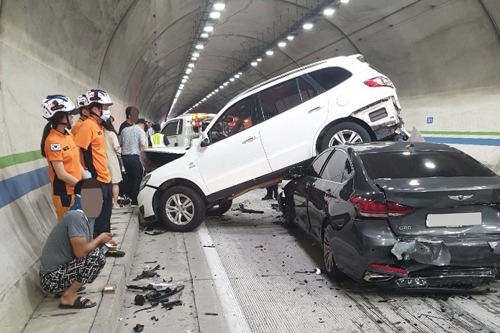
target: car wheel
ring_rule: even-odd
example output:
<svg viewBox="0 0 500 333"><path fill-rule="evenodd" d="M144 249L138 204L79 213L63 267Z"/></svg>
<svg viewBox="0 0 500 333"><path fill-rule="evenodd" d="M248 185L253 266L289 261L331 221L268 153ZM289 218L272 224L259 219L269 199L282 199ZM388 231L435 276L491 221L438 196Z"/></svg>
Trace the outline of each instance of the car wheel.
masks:
<svg viewBox="0 0 500 333"><path fill-rule="evenodd" d="M206 212L206 206L199 194L194 189L183 186L177 186L169 189L162 195L158 211L161 219L168 229L177 232L184 232L191 231L198 227L204 220Z"/></svg>
<svg viewBox="0 0 500 333"><path fill-rule="evenodd" d="M321 142L321 151L323 151L330 147L337 145L349 143L354 143L371 142L372 140L370 135L367 130L360 125L355 123L340 123L331 127L325 134Z"/></svg>
<svg viewBox="0 0 500 333"><path fill-rule="evenodd" d="M295 226L295 221L294 223L295 218L295 215L290 206L290 202L289 198L288 201L285 196L285 200L287 200L286 205L285 203L283 215L285 221L284 222L285 227L292 228Z"/></svg>
<svg viewBox="0 0 500 333"><path fill-rule="evenodd" d="M343 273L338 269L337 264L335 260L329 237L328 232L332 230L330 225L324 228L323 233L323 259L325 270L330 277L337 279L343 278Z"/></svg>
<svg viewBox="0 0 500 333"><path fill-rule="evenodd" d="M229 201L226 201L214 206L206 211L206 215L209 216L220 216L227 212L231 208L232 204L232 200L227 200Z"/></svg>

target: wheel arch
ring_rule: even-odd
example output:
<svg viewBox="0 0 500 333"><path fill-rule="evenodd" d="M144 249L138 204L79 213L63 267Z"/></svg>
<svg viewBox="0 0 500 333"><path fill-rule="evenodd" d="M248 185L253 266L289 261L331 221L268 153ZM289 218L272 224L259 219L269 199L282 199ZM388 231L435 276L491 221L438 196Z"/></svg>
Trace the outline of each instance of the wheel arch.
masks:
<svg viewBox="0 0 500 333"><path fill-rule="evenodd" d="M321 143L326 132L332 127L338 124L351 122L349 123L355 123L363 127L369 134L372 140L375 141L376 139L374 132L370 126L365 122L357 118L350 116L346 117L337 119L327 124L321 131L317 138L315 146L316 147L316 151L319 152L321 148Z"/></svg>
<svg viewBox="0 0 500 333"><path fill-rule="evenodd" d="M159 186L153 197L153 209L157 217L157 212L158 208L162 195L170 188L177 186L185 186L193 189L199 194L203 201L207 204L208 202L204 193L198 185L191 181L183 178L177 178L171 179L166 181Z"/></svg>

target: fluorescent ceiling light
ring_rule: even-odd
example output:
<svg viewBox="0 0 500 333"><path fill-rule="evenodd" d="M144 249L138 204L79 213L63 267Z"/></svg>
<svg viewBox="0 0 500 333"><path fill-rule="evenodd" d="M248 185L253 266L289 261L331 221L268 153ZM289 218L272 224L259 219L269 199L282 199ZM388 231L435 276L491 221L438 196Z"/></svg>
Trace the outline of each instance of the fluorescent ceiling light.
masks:
<svg viewBox="0 0 500 333"><path fill-rule="evenodd" d="M189 67L186 71L187 74L191 73L192 71L191 67L190 69Z"/></svg>
<svg viewBox="0 0 500 333"><path fill-rule="evenodd" d="M255 67L256 65L257 67L257 62L252 62L251 65Z"/></svg>
<svg viewBox="0 0 500 333"><path fill-rule="evenodd" d="M212 32L214 29L214 27L212 26L205 26L203 30L207 32Z"/></svg>
<svg viewBox="0 0 500 333"><path fill-rule="evenodd" d="M194 63L190 63L189 62L188 67L192 68L196 65Z"/></svg>
<svg viewBox="0 0 500 333"><path fill-rule="evenodd" d="M200 50L204 48L205 47L201 44L198 44L194 47L199 50Z"/></svg>
<svg viewBox="0 0 500 333"><path fill-rule="evenodd" d="M191 59L192 61L196 61L197 59L197 57L192 57Z"/></svg>
<svg viewBox="0 0 500 333"><path fill-rule="evenodd" d="M269 50L265 52L267 53L266 54L270 56L273 55L274 51L270 50Z"/></svg>
<svg viewBox="0 0 500 333"><path fill-rule="evenodd" d="M282 41L283 42L279 42L277 45L280 47L285 47L286 46L286 42Z"/></svg>
<svg viewBox="0 0 500 333"><path fill-rule="evenodd" d="M184 83L188 80L186 79L182 79L182 81L180 82Z"/></svg>
<svg viewBox="0 0 500 333"><path fill-rule="evenodd" d="M313 26L313 24L311 23L305 23L303 26L304 29L306 30L310 30Z"/></svg>
<svg viewBox="0 0 500 333"><path fill-rule="evenodd" d="M184 87L179 87L179 90L182 90L183 88Z"/></svg>
<svg viewBox="0 0 500 333"><path fill-rule="evenodd" d="M224 86L227 86L229 83L230 82L226 82L225 81Z"/></svg>
<svg viewBox="0 0 500 333"><path fill-rule="evenodd" d="M323 12L324 15L326 16L330 16L334 14L335 12L336 11L332 8L326 8Z"/></svg>
<svg viewBox="0 0 500 333"><path fill-rule="evenodd" d="M222 85L220 85L220 88L223 89L225 87Z"/></svg>
<svg viewBox="0 0 500 333"><path fill-rule="evenodd" d="M242 72L238 72L238 75L242 75Z"/></svg>
<svg viewBox="0 0 500 333"><path fill-rule="evenodd" d="M203 33L199 36L202 38L208 38L209 37L208 33Z"/></svg>
<svg viewBox="0 0 500 333"><path fill-rule="evenodd" d="M230 78L231 83L232 82L236 80L234 78Z"/></svg>
<svg viewBox="0 0 500 333"><path fill-rule="evenodd" d="M238 74L237 74L233 77L238 78L241 76Z"/></svg>
<svg viewBox="0 0 500 333"><path fill-rule="evenodd" d="M209 15L210 18L215 19L219 19L221 15L221 13L216 11L215 12L211 12Z"/></svg>
<svg viewBox="0 0 500 333"><path fill-rule="evenodd" d="M257 62L261 62L262 60L262 58L257 58L257 60L256 58Z"/></svg>
<svg viewBox="0 0 500 333"><path fill-rule="evenodd" d="M294 36L292 35L290 35L288 36L287 37L288 40L293 40L294 38Z"/></svg>
<svg viewBox="0 0 500 333"><path fill-rule="evenodd" d="M193 55L193 57L199 57L200 55L200 53L198 52L194 52Z"/></svg>
<svg viewBox="0 0 500 333"><path fill-rule="evenodd" d="M187 80L189 77L188 75L184 75L183 78Z"/></svg>
<svg viewBox="0 0 500 333"><path fill-rule="evenodd" d="M347 3L350 1L348 0L341 0L341 3Z"/></svg>
<svg viewBox="0 0 500 333"><path fill-rule="evenodd" d="M225 6L225 5L226 4L222 3L218 2L220 3L215 3L213 6L214 9L220 11L224 10Z"/></svg>
<svg viewBox="0 0 500 333"><path fill-rule="evenodd" d="M215 89L214 91L216 94L219 90L220 89Z"/></svg>

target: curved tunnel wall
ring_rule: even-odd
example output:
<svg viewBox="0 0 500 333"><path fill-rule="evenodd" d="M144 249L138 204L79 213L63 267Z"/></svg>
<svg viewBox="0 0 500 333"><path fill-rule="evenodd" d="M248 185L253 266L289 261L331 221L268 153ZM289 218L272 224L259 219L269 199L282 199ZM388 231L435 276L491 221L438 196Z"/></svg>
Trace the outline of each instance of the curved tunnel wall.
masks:
<svg viewBox="0 0 500 333"><path fill-rule="evenodd" d="M43 244L55 221L45 160L39 155L39 142L45 121L41 117L40 102L49 93L63 93L73 98L95 86L107 90L115 102L112 111L119 125L123 119L124 105L137 105L147 118L159 120L158 110L167 110L179 82L180 69L201 8L199 1L178 1L130 0L123 1L1 0L0 5L0 129L5 142L0 147L0 220L2 224L0 261L2 265L0 291L0 332L19 332L43 296L37 281L39 258ZM208 109L217 110L240 90L245 89L260 81L299 66L336 55L360 53L396 83L401 100L404 118L409 128L413 125L432 136L469 136L480 138L486 135L498 135L497 119L500 82L500 41L496 22L500 22L500 5L494 0L400 0L397 9L392 1L351 0L351 5L337 12L335 19L319 21L309 34L301 34L286 50L254 71L247 72L240 82L206 104ZM192 80L200 89L192 92L188 107L202 97L203 89L215 89L211 85L228 67L227 63L238 58L237 49L244 44L241 36L259 28L252 24L251 18L259 13L259 5L267 11L265 17L278 16L290 3L286 1L259 0L249 1L229 0L228 9L234 8L234 15L229 15L220 23L222 34L216 37L207 46L205 62L198 65L200 76ZM497 171L499 150L490 146L472 144L463 140L461 147ZM256 41L244 50L249 53L263 43ZM222 59L222 64L217 66L217 59Z"/></svg>

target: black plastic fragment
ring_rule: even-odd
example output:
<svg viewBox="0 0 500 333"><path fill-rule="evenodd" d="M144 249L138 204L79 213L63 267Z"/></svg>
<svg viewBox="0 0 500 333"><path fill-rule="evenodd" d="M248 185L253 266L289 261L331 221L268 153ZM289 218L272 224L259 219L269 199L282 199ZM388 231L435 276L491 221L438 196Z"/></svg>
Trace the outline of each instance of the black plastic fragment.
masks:
<svg viewBox="0 0 500 333"><path fill-rule="evenodd" d="M145 299L144 295L136 295L134 299L134 301L135 305L139 305L141 306L145 304L146 302L146 297Z"/></svg>
<svg viewBox="0 0 500 333"><path fill-rule="evenodd" d="M133 327L134 332L142 332L144 329L144 325L139 324L135 324L137 325Z"/></svg>

